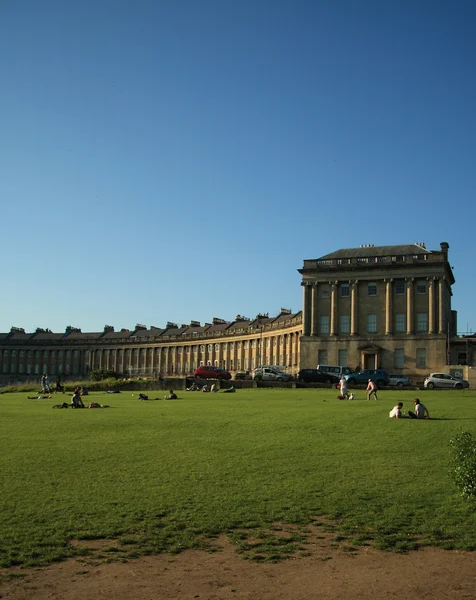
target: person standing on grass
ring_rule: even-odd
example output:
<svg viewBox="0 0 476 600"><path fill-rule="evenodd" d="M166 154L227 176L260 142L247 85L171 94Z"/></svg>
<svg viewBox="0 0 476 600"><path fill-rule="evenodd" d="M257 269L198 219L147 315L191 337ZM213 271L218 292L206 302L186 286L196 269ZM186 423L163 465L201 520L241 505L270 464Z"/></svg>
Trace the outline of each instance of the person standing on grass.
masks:
<svg viewBox="0 0 476 600"><path fill-rule="evenodd" d="M349 399L349 397L347 385L347 381L345 377L346 376L342 376L339 383L340 383L340 395L341 399L345 399L343 398Z"/></svg>
<svg viewBox="0 0 476 600"><path fill-rule="evenodd" d="M411 412L413 411L408 411L408 416L413 419L422 419L426 418L430 419L430 416L428 411L425 405L422 404L418 398L415 398L414 402L415 406L415 413Z"/></svg>
<svg viewBox="0 0 476 600"><path fill-rule="evenodd" d="M48 374L45 373L42 377L42 386L43 392L49 394L50 392L50 386L49 381Z"/></svg>
<svg viewBox="0 0 476 600"><path fill-rule="evenodd" d="M367 396L367 400L369 400L372 395L374 396L376 400L378 400L377 391L377 386L373 380L369 378L368 383L368 385L366 389Z"/></svg>
<svg viewBox="0 0 476 600"><path fill-rule="evenodd" d="M399 402L398 404L394 406L392 410L389 413L389 417L398 419L403 418L402 407L403 409L403 402Z"/></svg>

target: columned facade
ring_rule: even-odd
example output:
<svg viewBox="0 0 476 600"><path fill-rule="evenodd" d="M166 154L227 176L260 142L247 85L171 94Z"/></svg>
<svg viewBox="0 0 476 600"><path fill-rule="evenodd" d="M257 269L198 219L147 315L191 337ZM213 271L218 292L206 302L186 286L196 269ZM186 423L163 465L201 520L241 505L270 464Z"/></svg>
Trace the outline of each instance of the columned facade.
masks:
<svg viewBox="0 0 476 600"><path fill-rule="evenodd" d="M314 368L319 364L347 366L353 369L380 368L393 372L427 373L445 367L447 356L447 335L455 330L455 313L451 309L451 289L454 279L448 260L448 244L442 242L440 250L430 251L422 244L377 247L368 245L360 248L340 250L317 259L305 260L301 273L305 301L309 303L309 314L313 316L307 330L304 320L304 334L300 341L300 368ZM307 292L311 288L312 294L308 299Z"/></svg>

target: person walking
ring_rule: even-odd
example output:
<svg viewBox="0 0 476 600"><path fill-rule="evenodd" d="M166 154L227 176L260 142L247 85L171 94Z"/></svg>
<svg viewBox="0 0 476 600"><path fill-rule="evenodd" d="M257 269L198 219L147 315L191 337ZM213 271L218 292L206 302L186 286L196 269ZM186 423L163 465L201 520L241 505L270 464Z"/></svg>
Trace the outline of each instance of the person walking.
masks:
<svg viewBox="0 0 476 600"><path fill-rule="evenodd" d="M375 382L371 379L368 380L368 385L366 389L367 396L367 400L369 400L372 395L374 396L376 400L378 400L377 391L377 386Z"/></svg>

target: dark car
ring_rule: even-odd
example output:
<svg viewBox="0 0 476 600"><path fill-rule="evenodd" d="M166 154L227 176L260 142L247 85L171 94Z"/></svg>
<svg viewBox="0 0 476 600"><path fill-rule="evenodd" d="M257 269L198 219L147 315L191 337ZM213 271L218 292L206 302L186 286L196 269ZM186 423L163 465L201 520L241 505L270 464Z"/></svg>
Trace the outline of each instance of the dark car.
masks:
<svg viewBox="0 0 476 600"><path fill-rule="evenodd" d="M366 369L357 373L353 373L346 376L346 380L349 386L360 384L367 384L370 379L379 386L387 386L390 381L389 377L386 371L382 370L374 369Z"/></svg>
<svg viewBox="0 0 476 600"><path fill-rule="evenodd" d="M227 380L231 379L231 374L227 371L221 368L209 365L202 365L197 368L194 373L195 377L203 379L214 379Z"/></svg>
<svg viewBox="0 0 476 600"><path fill-rule="evenodd" d="M241 372L237 372L235 375L234 379L237 380L246 380L251 379L251 375L249 373Z"/></svg>
<svg viewBox="0 0 476 600"><path fill-rule="evenodd" d="M339 382L339 377L333 374L321 371L317 369L301 369L296 376L296 380L307 383L326 383L333 384Z"/></svg>

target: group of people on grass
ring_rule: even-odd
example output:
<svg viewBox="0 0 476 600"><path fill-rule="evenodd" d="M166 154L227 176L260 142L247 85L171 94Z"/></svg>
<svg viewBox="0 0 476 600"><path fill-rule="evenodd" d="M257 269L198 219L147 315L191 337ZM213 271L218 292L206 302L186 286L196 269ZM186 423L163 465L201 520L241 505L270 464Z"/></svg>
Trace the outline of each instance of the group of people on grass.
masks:
<svg viewBox="0 0 476 600"><path fill-rule="evenodd" d="M206 393L210 392L212 393L216 393L220 391L218 385L214 382L210 387L208 384L200 385L195 382L193 382L191 386L185 389L188 391L201 391ZM223 393L233 393L237 391L233 384L231 387L223 390L222 389Z"/></svg>
<svg viewBox="0 0 476 600"><path fill-rule="evenodd" d="M402 418L421 419L430 419L430 415L428 410L424 404L420 402L419 398L415 398L414 401L415 412L409 410L406 415L403 410L403 402L397 403L389 413L389 417L398 419Z"/></svg>
<svg viewBox="0 0 476 600"><path fill-rule="evenodd" d="M340 380L337 386L340 392L338 399L342 400L346 399L349 400L353 400L355 397L354 393L349 394L347 381L344 375ZM368 401L373 396L378 401L377 390L377 386L375 382L369 378L367 387L365 391Z"/></svg>

